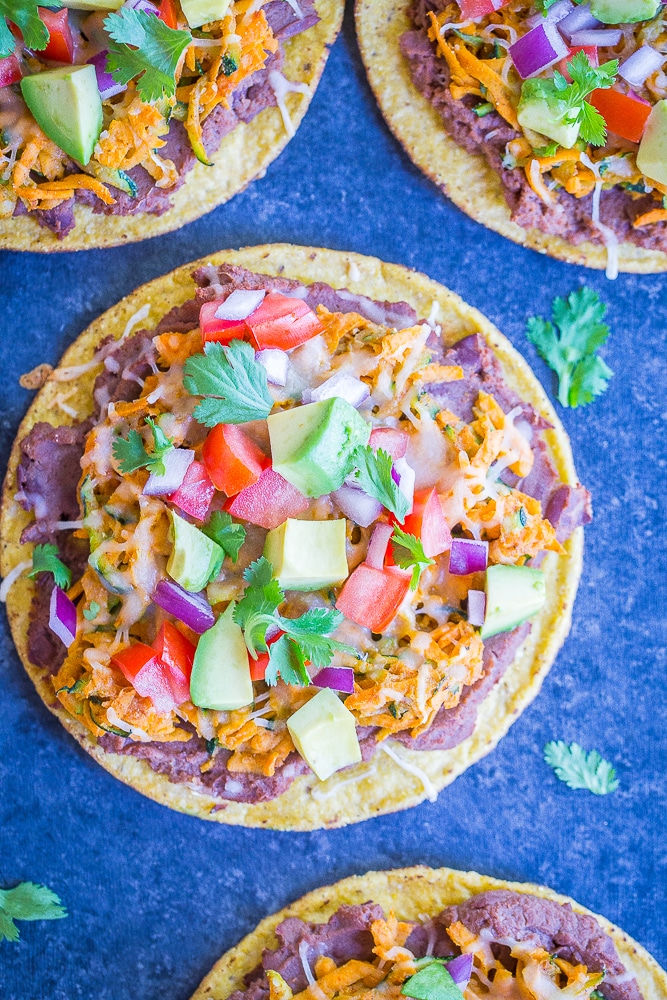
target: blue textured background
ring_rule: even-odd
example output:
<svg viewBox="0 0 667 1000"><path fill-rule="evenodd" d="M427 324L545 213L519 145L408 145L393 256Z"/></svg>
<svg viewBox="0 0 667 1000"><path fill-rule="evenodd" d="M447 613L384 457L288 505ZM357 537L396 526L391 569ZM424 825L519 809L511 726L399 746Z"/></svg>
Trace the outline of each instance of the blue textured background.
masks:
<svg viewBox="0 0 667 1000"><path fill-rule="evenodd" d="M488 314L529 359L546 386L553 390L551 376L523 335L528 314L549 314L552 298L585 282L599 290L608 305L612 336L604 355L616 374L606 395L589 408L560 412L571 437L580 477L593 493L596 518L587 531L585 565L572 632L536 703L521 717L497 750L442 793L437 803L339 831L295 835L228 829L173 813L117 782L80 750L38 699L14 652L4 616L1 621L0 768L0 887L28 878L54 888L70 910L67 921L22 924L20 944L0 944L0 996L5 1000L186 1000L215 959L265 916L312 888L352 873L420 862L475 869L501 877L544 882L615 920L667 965L667 858L665 852L667 717L664 526L667 276L622 276L613 284L602 276L519 249L464 217L414 168L383 124L363 76L350 14L301 130L267 175L231 203L175 234L125 248L68 255L5 255L0 261L0 288L3 294L3 385L0 426L3 465L31 395L17 386L18 375L44 360L53 363L86 325L140 283L219 248L282 240L358 251L416 267L443 282ZM604 799L566 789L542 762L542 747L554 737L597 748L616 764L622 788Z"/></svg>

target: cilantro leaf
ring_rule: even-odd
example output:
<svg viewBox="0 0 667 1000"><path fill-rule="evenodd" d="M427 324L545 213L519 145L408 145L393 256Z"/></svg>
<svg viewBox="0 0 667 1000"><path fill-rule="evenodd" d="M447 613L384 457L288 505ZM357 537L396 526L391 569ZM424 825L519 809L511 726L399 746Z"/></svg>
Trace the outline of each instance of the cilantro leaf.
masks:
<svg viewBox="0 0 667 1000"><path fill-rule="evenodd" d="M306 660L318 667L324 667L330 663L335 651L345 652L356 657L360 656L356 649L327 636L339 626L344 617L338 610L326 608L312 608L296 619L289 619L278 616L277 620L282 631L299 646ZM273 644L270 648L270 654L273 655Z"/></svg>
<svg viewBox="0 0 667 1000"><path fill-rule="evenodd" d="M619 786L614 767L594 749L587 754L580 745L575 742L568 744L560 740L547 743L544 750L544 758L547 764L553 768L558 779L565 782L570 789L587 789L597 795L604 795L615 791Z"/></svg>
<svg viewBox="0 0 667 1000"><path fill-rule="evenodd" d="M410 585L411 590L416 590L422 573L425 568L434 564L434 560L425 555L422 542L414 535L406 532L394 526L394 532L391 539L393 554L396 565L403 569L412 569L412 575Z"/></svg>
<svg viewBox="0 0 667 1000"><path fill-rule="evenodd" d="M185 365L184 385L189 394L207 397L194 410L195 419L204 426L212 427L219 423L230 423L237 424L268 417L274 403L269 393L266 369L255 360L255 352L249 343L233 339L227 346L216 342L206 343L203 354L197 354L188 358Z"/></svg>
<svg viewBox="0 0 667 1000"><path fill-rule="evenodd" d="M305 665L305 655L299 644L286 635L282 635L269 647L269 663L266 670L264 680L267 685L274 686L277 682L279 677L287 684L302 686L308 686L311 680Z"/></svg>
<svg viewBox="0 0 667 1000"><path fill-rule="evenodd" d="M535 6L538 11L546 15L548 11L558 0L534 0Z"/></svg>
<svg viewBox="0 0 667 1000"><path fill-rule="evenodd" d="M13 920L23 920L27 921L60 919L66 917L67 913L58 896L49 889L31 882L23 882L11 889L0 890L0 940L19 941L20 934Z"/></svg>
<svg viewBox="0 0 667 1000"><path fill-rule="evenodd" d="M375 451L368 445L355 448L353 455L356 470L353 476L362 490L377 500L387 509L394 513L398 520L403 523L410 504L392 477L392 460L390 455L382 449Z"/></svg>
<svg viewBox="0 0 667 1000"><path fill-rule="evenodd" d="M91 621L95 619L99 613L100 609L100 605L95 601L91 601L89 607L83 609L83 616L87 621Z"/></svg>
<svg viewBox="0 0 667 1000"><path fill-rule="evenodd" d="M130 431L127 439L120 437L115 440L113 446L113 457L119 464L120 473L129 474L144 466L150 472L159 475L165 475L164 457L174 449L173 441L167 437L163 431L151 418L147 417L145 422L151 429L153 437L153 450L150 454L146 449L141 435L135 430Z"/></svg>
<svg viewBox="0 0 667 1000"><path fill-rule="evenodd" d="M66 591L71 585L71 570L59 559L57 547L51 543L36 545L33 551L33 561L32 570L27 574L31 579L43 572L52 573L56 585Z"/></svg>
<svg viewBox="0 0 667 1000"><path fill-rule="evenodd" d="M104 21L104 26L109 35L108 54L106 68L116 82L126 84L135 77L138 95L147 102L174 95L176 88L175 74L180 57L192 40L191 34L187 31L172 29L157 17L144 11L123 7L116 13L110 13Z"/></svg>
<svg viewBox="0 0 667 1000"><path fill-rule="evenodd" d="M529 341L535 345L540 355L558 375L558 400L564 407L575 407L588 404L605 391L614 372L594 352L607 341L610 329L603 321L607 309L595 291L583 286L564 299L559 297L554 300L552 313L553 323L538 317L529 318L526 331Z"/></svg>
<svg viewBox="0 0 667 1000"><path fill-rule="evenodd" d="M239 552L246 539L246 531L243 525L234 522L230 514L224 511L214 511L208 523L201 530L221 547L226 555L230 556L234 564L237 560Z"/></svg>
<svg viewBox="0 0 667 1000"><path fill-rule="evenodd" d="M285 598L277 580L272 577L273 569L270 562L263 555L248 567L243 574L247 585L243 595L234 608L233 619L245 632L246 645L253 658L260 652L267 650L266 633L269 626L275 623L275 612Z"/></svg>
<svg viewBox="0 0 667 1000"><path fill-rule="evenodd" d="M587 142L597 146L604 145L606 137L606 121L593 106L586 102L586 98L596 89L607 89L611 87L618 72L619 59L611 60L598 67L593 66L585 52L580 50L565 64L573 82L569 84L563 75L556 70L553 80L559 99L565 103L565 118L568 124L580 123L580 137Z"/></svg>
<svg viewBox="0 0 667 1000"><path fill-rule="evenodd" d="M20 28L26 47L38 51L46 48L50 37L46 26L39 16L38 4L37 0L0 0L0 58L8 57L16 50L17 42L5 21L10 20ZM48 1L40 6L53 7L56 3L50 3Z"/></svg>

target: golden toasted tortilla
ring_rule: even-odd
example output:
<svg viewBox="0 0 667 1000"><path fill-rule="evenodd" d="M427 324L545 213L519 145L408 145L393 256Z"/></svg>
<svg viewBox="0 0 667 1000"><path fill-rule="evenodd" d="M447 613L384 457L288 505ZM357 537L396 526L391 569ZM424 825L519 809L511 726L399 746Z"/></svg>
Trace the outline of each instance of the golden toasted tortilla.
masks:
<svg viewBox="0 0 667 1000"><path fill-rule="evenodd" d="M191 1000L226 1000L234 990L245 989L244 976L260 964L263 950L279 945L274 930L286 917L296 917L309 922L324 923L343 905L362 904L369 901L379 904L387 914L392 909L399 920L417 921L436 916L447 906L461 903L471 896L493 889L504 889L549 899L562 904L569 903L575 912L592 915L613 940L620 959L636 979L644 1000L663 1000L667 993L667 974L645 949L608 920L591 912L573 900L546 887L528 883L510 882L471 872L463 872L447 868L433 869L423 866L381 872L370 872L364 876L352 876L333 885L315 890L279 912L263 920L258 927L221 958L201 983Z"/></svg>
<svg viewBox="0 0 667 1000"><path fill-rule="evenodd" d="M567 262L604 270L607 265L607 251L603 245L588 241L575 245L558 236L546 234L537 229L525 229L512 221L499 177L484 157L467 152L447 133L441 117L433 106L413 85L407 61L401 53L399 43L402 34L413 27L408 17L409 0L356 0L356 25L359 44L371 87L389 127L416 165L442 189L460 209L477 221L515 242ZM618 248L619 269L626 272L655 273L667 270L667 253L642 248L625 241Z"/></svg>
<svg viewBox="0 0 667 1000"><path fill-rule="evenodd" d="M134 242L175 230L207 213L242 191L254 180L261 176L290 140L278 106L265 109L248 124L241 123L223 139L210 167L197 161L187 174L184 183L172 196L170 209L161 216L145 213L122 216L97 214L87 205L75 204L76 227L60 241L51 231L41 226L31 214L0 220L0 249L44 252L85 250ZM285 61L281 71L289 81L309 86L309 95L292 92L286 95L285 102L293 127L297 129L306 112L324 69L330 49L339 34L344 10L344 0L313 0L321 20L317 25L284 42Z"/></svg>
<svg viewBox="0 0 667 1000"><path fill-rule="evenodd" d="M570 628L572 608L582 567L583 529L579 527L565 545L566 555L547 554L542 567L546 573L547 600L512 665L480 707L474 734L450 751L417 751L398 746L394 751L405 764L404 768L379 750L371 762L340 772L321 784L313 773L297 778L284 794L270 801L252 804L218 801L154 772L144 760L105 752L86 729L56 701L51 680L29 661L27 638L33 583L23 575L10 589L7 604L9 620L20 657L46 705L90 754L115 776L150 797L174 809L217 822L285 830L304 830L339 826L413 806L439 791L492 749L537 694ZM544 391L524 359L481 313L464 303L457 295L422 274L369 257L329 250L276 244L222 252L178 269L139 288L95 321L64 354L61 365L74 366L88 363L103 337L122 334L129 319L144 305L151 304L146 325L157 324L169 309L193 297L195 285L190 273L201 264L229 262L262 273L290 277L307 284L318 280L379 300L408 301L422 317L438 302L444 339L449 343L479 332L493 348L509 385L554 426L544 436L559 476L572 486L578 483L567 436ZM20 426L4 484L0 520L0 573L4 578L30 551L19 543L22 530L32 519L15 500L20 442L36 422L70 423L55 402L63 388L76 390L66 402L83 418L92 411L92 387L99 367L66 384L50 380L39 393Z"/></svg>

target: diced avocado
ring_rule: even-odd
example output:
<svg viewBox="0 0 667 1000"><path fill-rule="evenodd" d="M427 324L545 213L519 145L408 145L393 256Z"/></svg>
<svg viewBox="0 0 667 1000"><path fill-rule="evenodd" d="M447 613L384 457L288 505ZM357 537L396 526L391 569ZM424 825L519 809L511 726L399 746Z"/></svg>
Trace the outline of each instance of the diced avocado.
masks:
<svg viewBox="0 0 667 1000"><path fill-rule="evenodd" d="M191 28L198 28L205 24L224 18L230 5L231 0L181 0L181 6L188 23Z"/></svg>
<svg viewBox="0 0 667 1000"><path fill-rule="evenodd" d="M631 23L650 19L654 17L661 5L661 0L591 0L590 7L592 15L600 21L607 24Z"/></svg>
<svg viewBox="0 0 667 1000"><path fill-rule="evenodd" d="M323 689L287 720L287 726L297 750L322 782L330 775L344 767L362 761L354 717L331 689Z"/></svg>
<svg viewBox="0 0 667 1000"><path fill-rule="evenodd" d="M524 82L517 113L518 120L522 127L530 129L555 141L565 148L572 148L576 143L581 125L564 123L562 107L556 96L550 96L548 89L548 81L529 79Z"/></svg>
<svg viewBox="0 0 667 1000"><path fill-rule="evenodd" d="M278 579L281 588L287 590L313 591L341 583L349 574L346 553L346 522L344 518L322 521L310 521L288 518L283 524L269 532L265 540L264 554L273 567L274 577Z"/></svg>
<svg viewBox="0 0 667 1000"><path fill-rule="evenodd" d="M126 0L58 0L59 5L65 7L77 10L102 11L114 11L119 9Z"/></svg>
<svg viewBox="0 0 667 1000"><path fill-rule="evenodd" d="M201 591L213 576L217 574L224 559L224 552L220 546L197 528L174 512L169 511L172 522L173 547L167 565L167 573L183 588L193 593Z"/></svg>
<svg viewBox="0 0 667 1000"><path fill-rule="evenodd" d="M211 629L202 634L196 649L190 683L190 693L193 704L199 707L223 711L235 710L251 704L254 697L247 650L241 629L233 620L233 601Z"/></svg>
<svg viewBox="0 0 667 1000"><path fill-rule="evenodd" d="M667 184L667 100L661 100L655 104L647 120L637 155L637 164L640 170L650 179L662 184Z"/></svg>
<svg viewBox="0 0 667 1000"><path fill-rule="evenodd" d="M95 68L91 65L69 66L44 71L21 79L21 88L26 104L44 133L72 158L85 165L90 159L103 126L102 103L98 88Z"/></svg>
<svg viewBox="0 0 667 1000"><path fill-rule="evenodd" d="M486 575L486 608L485 619L480 636L485 639L502 632L510 631L539 612L544 604L546 597L544 573L540 570L524 566L506 565L499 564L488 567Z"/></svg>
<svg viewBox="0 0 667 1000"><path fill-rule="evenodd" d="M337 397L300 406L272 414L267 420L271 445L273 468L306 496L318 497L338 489L352 469L353 461L352 456L355 449L368 443L371 427L349 403Z"/></svg>

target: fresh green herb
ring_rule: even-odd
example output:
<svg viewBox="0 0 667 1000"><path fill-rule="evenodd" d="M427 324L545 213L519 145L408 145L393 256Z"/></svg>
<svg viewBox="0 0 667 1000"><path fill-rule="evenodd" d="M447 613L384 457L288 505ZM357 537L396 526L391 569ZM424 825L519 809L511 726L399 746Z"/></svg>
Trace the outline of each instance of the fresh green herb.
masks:
<svg viewBox="0 0 667 1000"><path fill-rule="evenodd" d="M56 585L64 590L70 589L71 581L71 570L59 559L57 547L52 543L36 545L33 551L33 565L28 575L31 579L43 572L52 573Z"/></svg>
<svg viewBox="0 0 667 1000"><path fill-rule="evenodd" d="M201 530L221 547L226 555L230 556L234 564L237 560L239 552L246 539L246 531L243 525L234 522L230 514L224 511L214 511L208 523Z"/></svg>
<svg viewBox="0 0 667 1000"><path fill-rule="evenodd" d="M95 619L99 613L100 609L100 605L96 601L92 601L88 607L83 609L83 615L86 620L91 621Z"/></svg>
<svg viewBox="0 0 667 1000"><path fill-rule="evenodd" d="M452 28L453 33L462 40L468 44L476 48L483 45L488 44L484 38L466 33L456 28Z"/></svg>
<svg viewBox="0 0 667 1000"><path fill-rule="evenodd" d="M207 397L196 407L194 414L197 421L207 427L212 427L221 422L238 424L268 417L274 403L269 393L266 369L255 360L255 352L249 343L234 339L228 346L215 342L206 343L203 354L196 354L186 360L184 384L189 394Z"/></svg>
<svg viewBox="0 0 667 1000"><path fill-rule="evenodd" d="M0 889L0 940L19 941L20 933L14 922L15 920L26 921L62 919L68 915L57 895L46 887L30 882L23 882L13 888L4 890Z"/></svg>
<svg viewBox="0 0 667 1000"><path fill-rule="evenodd" d="M595 89L607 89L611 87L618 71L619 63L617 59L608 61L599 67L593 67L585 52L579 50L566 65L572 81L568 83L567 79L559 71L555 71L553 78L526 80L522 86L522 91L531 96L539 95L549 102L555 104L560 118L568 125L580 124L579 135L582 140L596 146L604 145L606 138L606 123L603 117L586 99Z"/></svg>
<svg viewBox="0 0 667 1000"><path fill-rule="evenodd" d="M494 106L489 102L485 102L478 105L472 109L475 114L476 115L481 118L484 117L494 111Z"/></svg>
<svg viewBox="0 0 667 1000"><path fill-rule="evenodd" d="M356 481L362 490L377 500L387 509L393 513L402 524L409 509L409 503L406 497L400 491L392 476L392 457L382 449L375 451L368 445L356 448L353 455L356 471L354 475Z"/></svg>
<svg viewBox="0 0 667 1000"><path fill-rule="evenodd" d="M600 301L596 292L584 286L573 292L565 299L559 297L554 300L552 313L553 323L538 317L531 317L527 324L527 337L536 347L541 356L558 375L558 400L564 407L575 407L588 404L607 389L609 380L613 373L603 360L596 355L597 349L605 343L609 335L610 329L603 321L607 307Z"/></svg>
<svg viewBox="0 0 667 1000"><path fill-rule="evenodd" d="M180 57L192 40L189 32L170 28L157 17L144 11L124 7L116 13L110 13L104 21L104 26L109 35L107 69L117 83L126 84L135 78L138 93L142 100L149 102L174 95L176 88L175 74Z"/></svg>
<svg viewBox="0 0 667 1000"><path fill-rule="evenodd" d="M568 744L561 740L547 743L544 752L544 760L553 768L558 779L565 782L570 789L587 789L595 795L604 795L615 791L619 786L614 767L599 754L596 750L592 750L587 754L580 745L575 742Z"/></svg>
<svg viewBox="0 0 667 1000"><path fill-rule="evenodd" d="M38 0L0 0L0 58L4 58L13 54L18 43L8 27L7 20L11 21L20 28L26 47L38 51L46 48L50 37L46 26L39 16ZM55 3L45 2L40 6L55 7Z"/></svg>
<svg viewBox="0 0 667 1000"><path fill-rule="evenodd" d="M534 0L536 9L542 13L546 16L548 11L558 0Z"/></svg>
<svg viewBox="0 0 667 1000"><path fill-rule="evenodd" d="M546 158L554 156L559 148L559 144L557 142L553 142L548 145L543 147L535 148L533 152L536 157L541 158Z"/></svg>
<svg viewBox="0 0 667 1000"><path fill-rule="evenodd" d="M135 429L130 431L127 439L120 437L115 440L113 446L113 457L119 464L120 473L128 474L144 467L150 472L159 475L165 475L164 457L175 448L172 441L168 438L162 430L151 418L147 416L146 423L153 433L153 450L150 454L146 449L141 435Z"/></svg>
<svg viewBox="0 0 667 1000"><path fill-rule="evenodd" d="M391 540L394 559L397 565L403 569L412 569L412 575L410 583L410 590L416 590L422 573L425 568L434 564L434 560L425 555L422 542L414 535L395 527Z"/></svg>
<svg viewBox="0 0 667 1000"><path fill-rule="evenodd" d="M462 992L441 960L431 960L406 981L401 990L402 995L421 1000L461 1000Z"/></svg>

